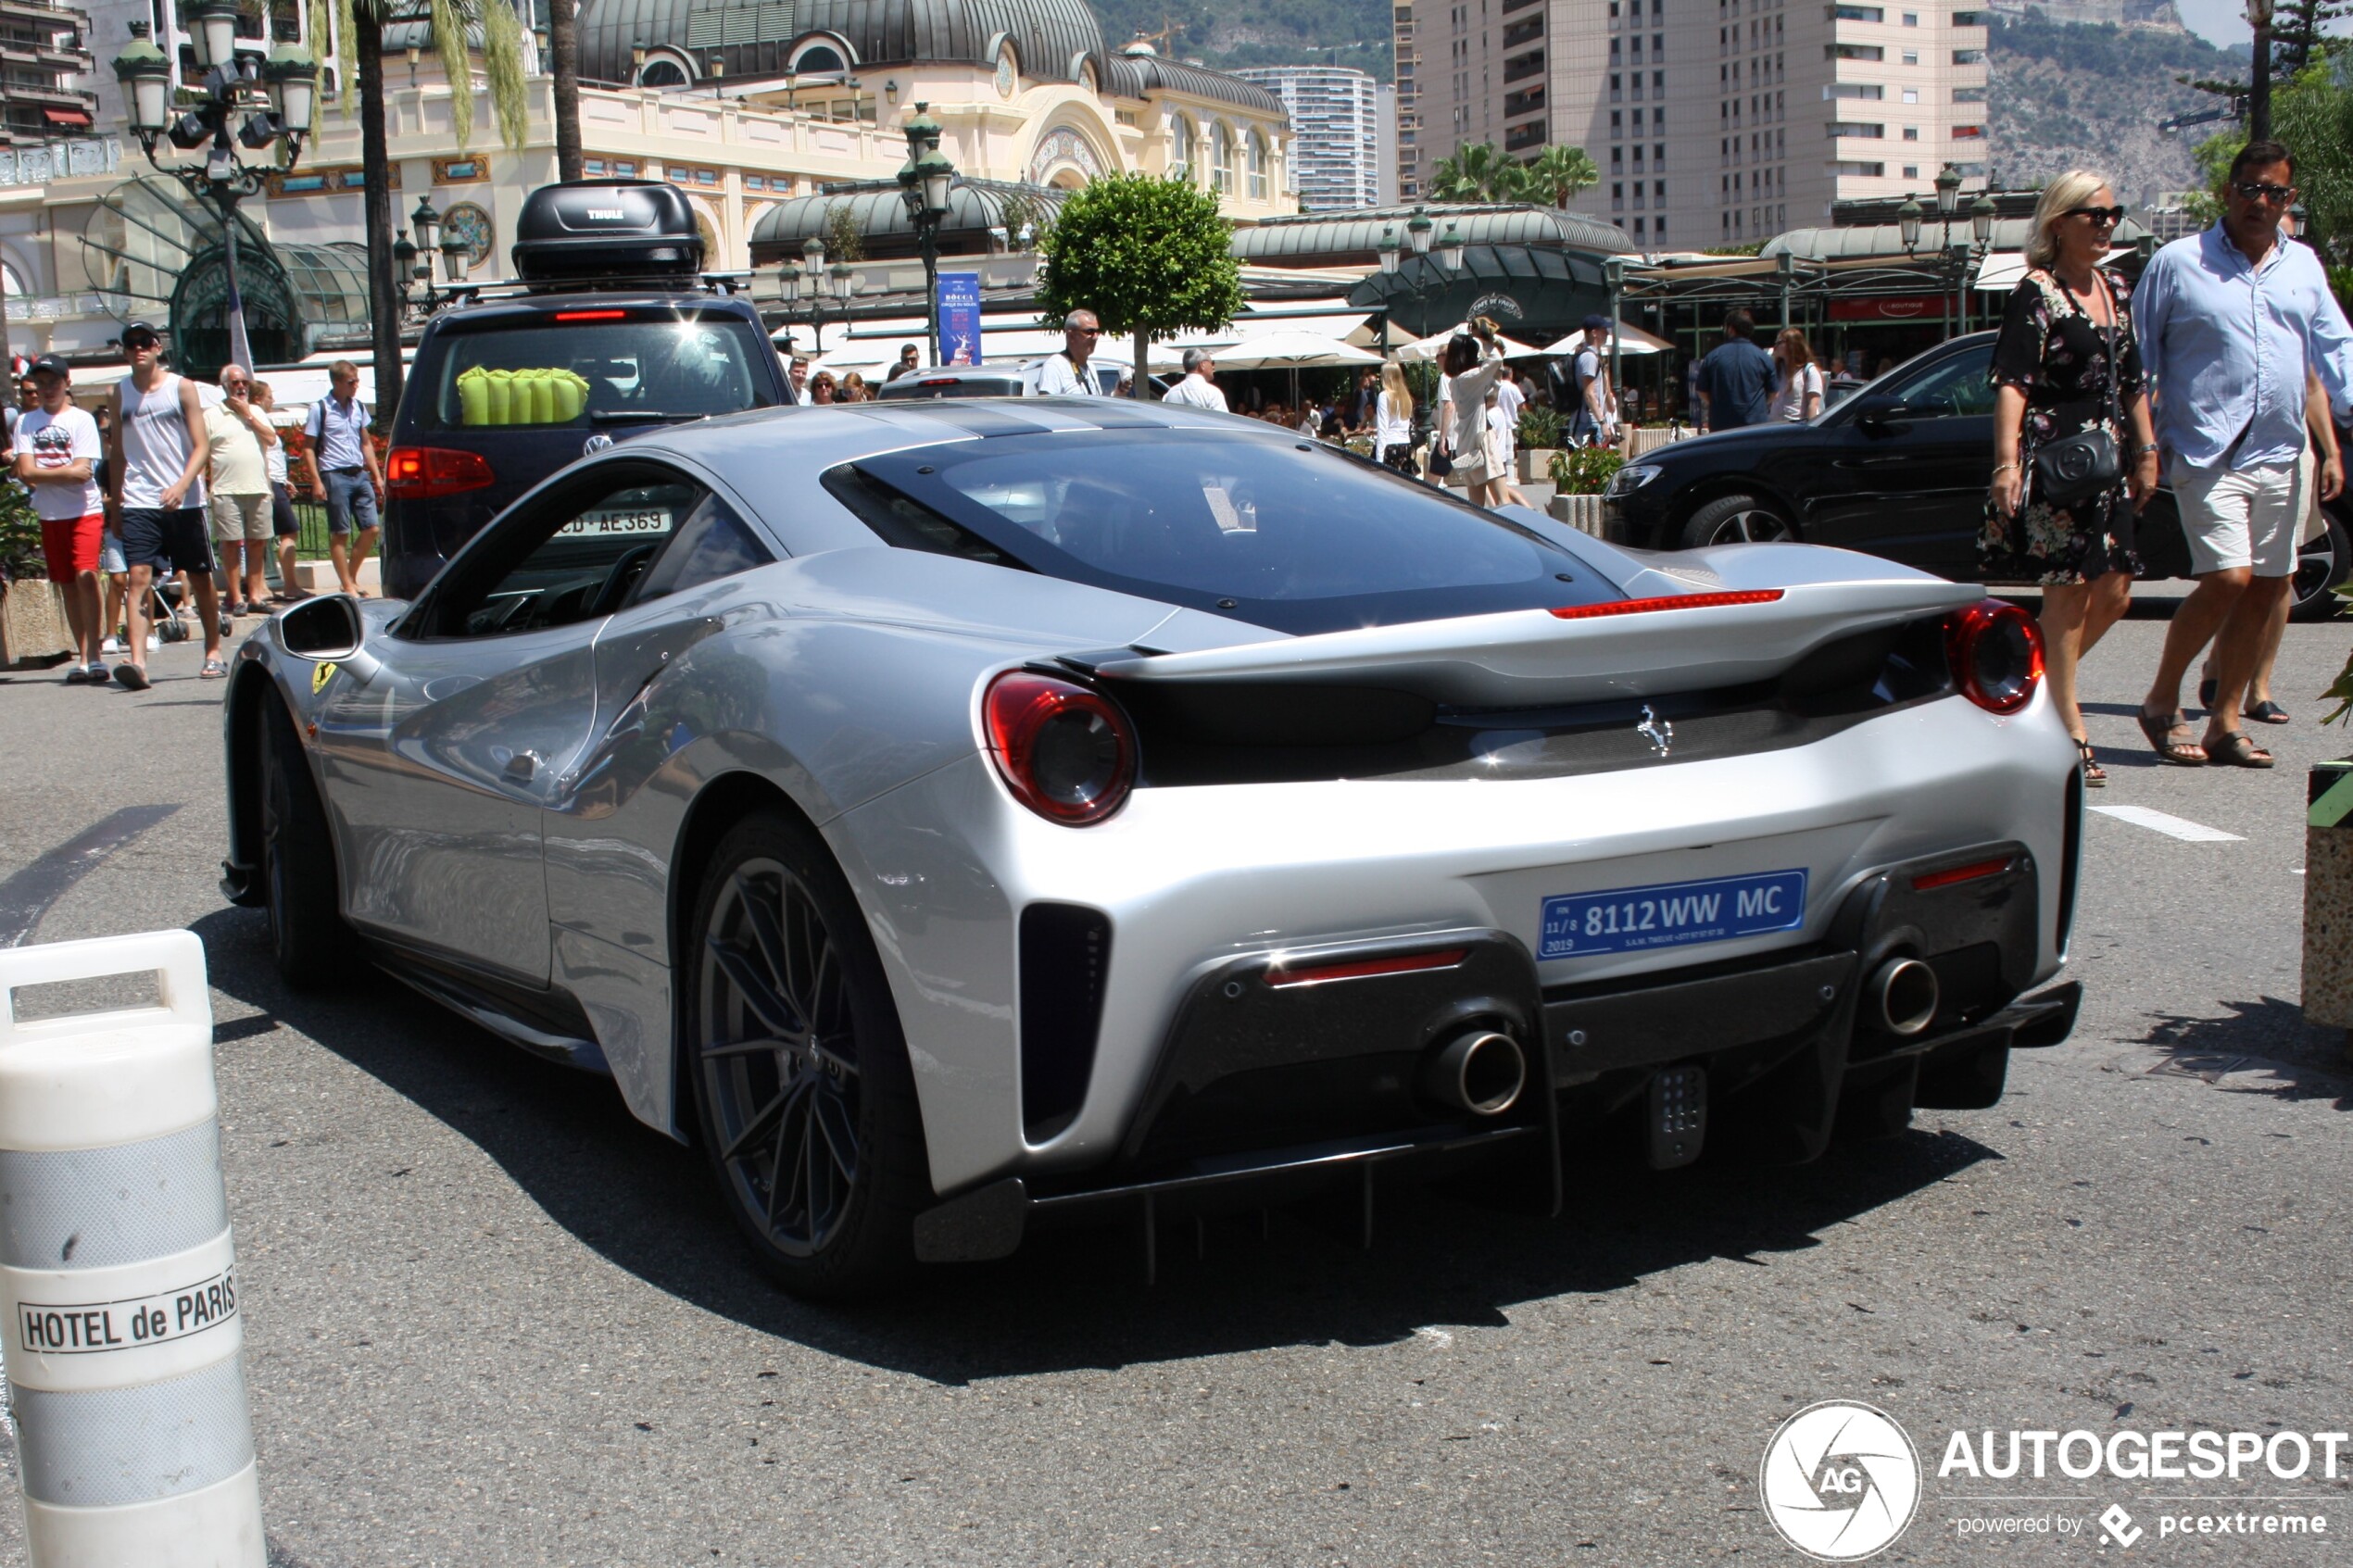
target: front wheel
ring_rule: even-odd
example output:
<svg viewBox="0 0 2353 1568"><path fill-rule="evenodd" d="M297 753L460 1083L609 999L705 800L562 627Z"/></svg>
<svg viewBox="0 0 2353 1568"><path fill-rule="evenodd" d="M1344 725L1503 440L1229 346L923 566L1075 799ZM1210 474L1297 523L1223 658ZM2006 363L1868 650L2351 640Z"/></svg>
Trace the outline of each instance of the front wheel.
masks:
<svg viewBox="0 0 2353 1568"><path fill-rule="evenodd" d="M888 1281L911 1264L912 1217L932 1198L918 1108L902 1035L878 957L847 884L813 831L779 813L758 813L731 829L707 865L685 966L689 1018L685 1035L702 1141L725 1204L764 1267L793 1293L814 1298L849 1298Z"/></svg>
<svg viewBox="0 0 2353 1568"><path fill-rule="evenodd" d="M2335 590L2353 571L2353 540L2334 513L2324 511L2325 529L2319 536L2299 547L2296 571L2291 580L2291 620L2302 622L2324 621L2335 616L2341 603Z"/></svg>
<svg viewBox="0 0 2353 1568"><path fill-rule="evenodd" d="M305 991L326 985L347 973L350 950L338 907L335 862L324 809L292 719L272 692L262 696L267 709L261 734L261 865L271 946L280 976L291 990Z"/></svg>
<svg viewBox="0 0 2353 1568"><path fill-rule="evenodd" d="M1770 503L1747 494L1721 496L1700 507L1684 525L1680 544L1686 549L1743 543L1793 542L1796 533L1786 517Z"/></svg>

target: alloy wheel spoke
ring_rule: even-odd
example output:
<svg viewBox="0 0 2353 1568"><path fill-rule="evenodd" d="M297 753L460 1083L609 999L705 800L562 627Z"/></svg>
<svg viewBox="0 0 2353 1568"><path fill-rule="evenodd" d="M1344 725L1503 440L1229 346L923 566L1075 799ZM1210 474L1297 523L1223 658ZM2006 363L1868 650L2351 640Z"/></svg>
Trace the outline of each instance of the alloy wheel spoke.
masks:
<svg viewBox="0 0 2353 1568"><path fill-rule="evenodd" d="M780 972L780 982L794 1005L813 1029L821 1001L819 987L829 948L820 918L807 897L796 888L787 899L784 952L786 967Z"/></svg>
<svg viewBox="0 0 2353 1568"><path fill-rule="evenodd" d="M837 1042L843 1036L812 1035L808 1047L815 1060L822 1066L828 1066L848 1077L856 1077L860 1072L855 1058L844 1051Z"/></svg>
<svg viewBox="0 0 2353 1568"><path fill-rule="evenodd" d="M708 940L711 953L745 1004L769 1030L780 1035L797 1035L806 1032L807 1022L796 1016L786 998L779 996L767 978L759 973L755 960L739 948L714 935Z"/></svg>
<svg viewBox="0 0 2353 1568"><path fill-rule="evenodd" d="M857 1155L855 1133L849 1109L837 1095L820 1093L812 1098L812 1113L824 1137L832 1164L840 1173L845 1186L854 1183L857 1175Z"/></svg>
<svg viewBox="0 0 2353 1568"><path fill-rule="evenodd" d="M805 1092L806 1078L788 1082L752 1117L723 1151L721 1156L722 1161L732 1161L748 1147L757 1141L784 1111L799 1093Z"/></svg>
<svg viewBox="0 0 2353 1568"><path fill-rule="evenodd" d="M800 1043L782 1038L762 1036L756 1038L716 1044L705 1047L701 1054L704 1060L716 1060L770 1052L792 1052L803 1048Z"/></svg>
<svg viewBox="0 0 2353 1568"><path fill-rule="evenodd" d="M775 985L786 984L783 936L774 912L748 875L739 872L733 880L733 887L743 913L745 928L750 935L756 953Z"/></svg>

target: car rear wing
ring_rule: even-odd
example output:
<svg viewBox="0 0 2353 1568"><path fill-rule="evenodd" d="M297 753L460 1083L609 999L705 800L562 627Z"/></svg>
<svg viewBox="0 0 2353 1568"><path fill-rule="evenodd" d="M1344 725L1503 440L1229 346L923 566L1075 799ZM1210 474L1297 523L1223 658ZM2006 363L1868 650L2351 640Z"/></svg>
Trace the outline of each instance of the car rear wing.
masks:
<svg viewBox="0 0 2353 1568"><path fill-rule="evenodd" d="M1647 596L1359 629L1162 655L1143 649L1085 657L1090 673L1119 682L1315 684L1405 690L1443 704L1477 708L1526 708L1646 696L1769 680L1832 639L1940 615L1980 600L1982 589L1908 573L1902 579L1805 583L1772 588L1683 587L1657 592L1674 580L1655 570L1638 574Z"/></svg>

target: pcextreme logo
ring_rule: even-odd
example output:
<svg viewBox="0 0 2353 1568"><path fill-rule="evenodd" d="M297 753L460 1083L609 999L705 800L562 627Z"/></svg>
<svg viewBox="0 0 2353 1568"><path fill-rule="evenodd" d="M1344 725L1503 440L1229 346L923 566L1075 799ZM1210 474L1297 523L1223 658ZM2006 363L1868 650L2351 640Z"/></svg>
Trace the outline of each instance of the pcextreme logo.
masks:
<svg viewBox="0 0 2353 1568"><path fill-rule="evenodd" d="M1894 1543L1912 1522L1921 1496L1921 1468L1915 1448L1902 1427L1881 1410L1857 1402L1831 1399L1798 1411L1777 1430L1768 1447L1760 1472L1760 1490L1766 1513L1783 1538L1802 1553L1824 1562L1851 1562L1868 1558Z"/></svg>

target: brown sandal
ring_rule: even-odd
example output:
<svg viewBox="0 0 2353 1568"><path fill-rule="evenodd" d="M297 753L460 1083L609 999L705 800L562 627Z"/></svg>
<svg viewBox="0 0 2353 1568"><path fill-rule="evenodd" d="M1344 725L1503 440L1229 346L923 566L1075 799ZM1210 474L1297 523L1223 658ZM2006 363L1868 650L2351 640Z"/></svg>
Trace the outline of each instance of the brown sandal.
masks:
<svg viewBox="0 0 2353 1568"><path fill-rule="evenodd" d="M2192 743L2172 739L2176 733L2186 734L2190 727L2185 715L2178 710L2167 715L2153 714L2144 709L2137 714L2139 726L2161 761L2177 766L2195 767L2207 765L2209 758L2203 747Z"/></svg>
<svg viewBox="0 0 2353 1568"><path fill-rule="evenodd" d="M2082 774L2086 788L2103 787L2108 781L2106 772L2096 761L2093 746L2086 737L2075 737L2075 744L2079 751Z"/></svg>
<svg viewBox="0 0 2353 1568"><path fill-rule="evenodd" d="M2275 765L2275 759L2268 750L2256 746L2245 731L2233 731L2226 734L2217 742L2209 744L2206 749L2210 759L2220 764L2254 769L2270 769Z"/></svg>

